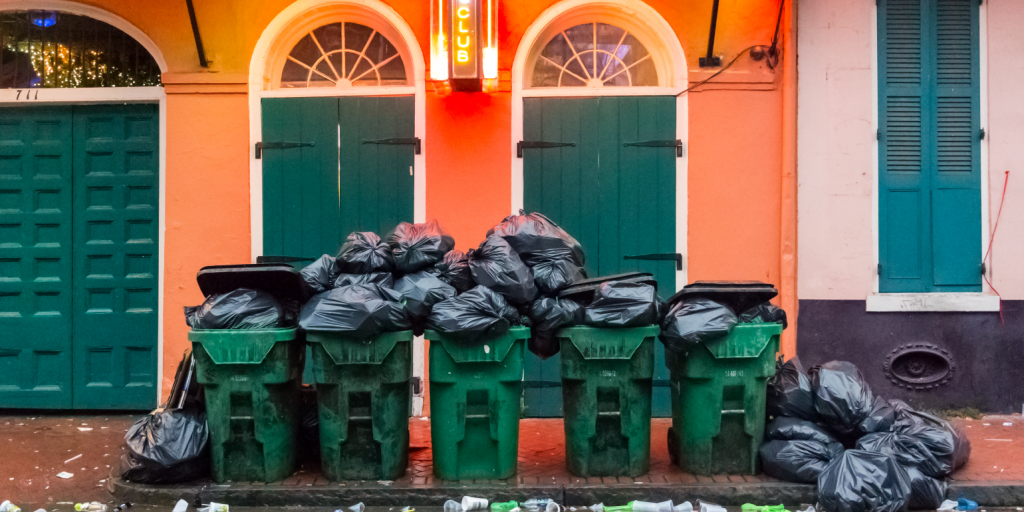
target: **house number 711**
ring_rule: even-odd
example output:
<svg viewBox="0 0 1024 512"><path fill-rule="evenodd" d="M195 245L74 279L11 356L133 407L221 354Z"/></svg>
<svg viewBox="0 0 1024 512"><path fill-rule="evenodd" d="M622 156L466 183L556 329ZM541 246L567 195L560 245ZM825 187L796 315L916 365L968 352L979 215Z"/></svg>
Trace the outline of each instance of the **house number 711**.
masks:
<svg viewBox="0 0 1024 512"><path fill-rule="evenodd" d="M25 91L18 89L17 91L16 100L20 100L20 96L22 92L25 92L25 100L38 100L38 89L34 91L36 93L33 95L31 90Z"/></svg>

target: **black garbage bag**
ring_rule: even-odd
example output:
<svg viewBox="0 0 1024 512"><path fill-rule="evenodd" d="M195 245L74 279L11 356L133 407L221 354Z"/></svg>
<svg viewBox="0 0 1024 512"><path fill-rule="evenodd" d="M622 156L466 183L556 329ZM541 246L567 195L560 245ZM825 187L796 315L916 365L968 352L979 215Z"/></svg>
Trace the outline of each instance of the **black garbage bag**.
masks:
<svg viewBox="0 0 1024 512"><path fill-rule="evenodd" d="M813 440L825 444L830 444L838 441L822 427L812 422L795 418L782 416L774 419L766 425L765 438L772 440Z"/></svg>
<svg viewBox="0 0 1024 512"><path fill-rule="evenodd" d="M792 417L814 422L817 418L814 402L815 395L811 385L810 378L802 371L798 359L794 358L784 362L781 355L776 364L776 372L768 381L766 401L767 413L770 417Z"/></svg>
<svg viewBox="0 0 1024 512"><path fill-rule="evenodd" d="M479 285L485 286L499 293L510 303L514 305L526 305L536 297L537 291L531 272L508 243L503 238L496 236L490 236L475 250L469 253L469 263L473 279Z"/></svg>
<svg viewBox="0 0 1024 512"><path fill-rule="evenodd" d="M121 477L128 481L141 483L162 484L185 482L199 479L209 474L209 432L205 410L196 406L179 409L158 409L138 420L125 434L125 450L121 457Z"/></svg>
<svg viewBox="0 0 1024 512"><path fill-rule="evenodd" d="M338 267L336 258L328 254L325 254L317 260L303 268L300 273L307 291L308 297L328 290L336 286L334 283L340 272Z"/></svg>
<svg viewBox="0 0 1024 512"><path fill-rule="evenodd" d="M417 335L422 335L423 327L434 305L457 295L455 288L441 281L437 278L425 272L421 271L404 276L395 283L394 290L400 293L410 314L414 326L414 330Z"/></svg>
<svg viewBox="0 0 1024 512"><path fill-rule="evenodd" d="M900 410L893 425L893 431L912 437L920 441L929 453L933 455L938 467L917 466L923 473L934 478L942 478L947 476L964 465L969 460L971 449L970 443L964 432L945 421L929 414L910 410Z"/></svg>
<svg viewBox="0 0 1024 512"><path fill-rule="evenodd" d="M344 332L358 338L369 339L383 332L389 332L407 330L412 328L411 318L399 292L376 284L364 284L337 288L314 296L303 308L300 315L299 327L307 331L321 331Z"/></svg>
<svg viewBox="0 0 1024 512"><path fill-rule="evenodd" d="M584 266L585 259L582 247L575 239L549 219L540 213L525 214L521 209L520 214L508 216L499 224L487 232L487 236L495 235L504 238L529 267L546 260L569 259L580 267Z"/></svg>
<svg viewBox="0 0 1024 512"><path fill-rule="evenodd" d="M917 469L912 467L904 467L910 479L911 491L908 508L912 510L936 510L944 501L948 485L946 481L926 476Z"/></svg>
<svg viewBox="0 0 1024 512"><path fill-rule="evenodd" d="M911 490L910 478L906 471L889 455L859 450L846 450L834 459L821 473L818 478L818 501L826 512L898 512L906 510L910 498Z"/></svg>
<svg viewBox="0 0 1024 512"><path fill-rule="evenodd" d="M333 283L333 288L363 284L378 284L386 288L394 288L394 281L392 273L380 272L374 272L365 274L338 274Z"/></svg>
<svg viewBox="0 0 1024 512"><path fill-rule="evenodd" d="M404 274L411 273L431 267L442 259L444 255L453 249L455 244L453 237L435 220L419 224L401 223L385 236L386 243L390 246L396 270Z"/></svg>
<svg viewBox="0 0 1024 512"><path fill-rule="evenodd" d="M583 268L577 265L571 259L555 259L541 261L530 267L536 286L543 295L552 295L578 281L586 279L586 274Z"/></svg>
<svg viewBox="0 0 1024 512"><path fill-rule="evenodd" d="M870 388L854 364L843 361L832 361L811 369L810 374L812 387L815 391L815 408L821 422L843 442L853 442L858 436L860 424L868 417L874 404L874 397Z"/></svg>
<svg viewBox="0 0 1024 512"><path fill-rule="evenodd" d="M558 353L561 348L555 336L556 331L562 328L582 324L584 317L584 308L574 301L564 298L542 297L532 302L528 312L528 316L531 322L531 337L528 342L529 350L544 360Z"/></svg>
<svg viewBox="0 0 1024 512"><path fill-rule="evenodd" d="M816 483L820 474L830 462L841 454L845 450L839 442L825 443L813 440L798 440L774 440L766 442L761 446L760 451L764 473L771 477L790 482L811 483Z"/></svg>
<svg viewBox="0 0 1024 512"><path fill-rule="evenodd" d="M512 325L520 325L522 321L518 311L513 307L499 294L484 286L478 286L457 296L435 304L427 320L427 327L466 345L475 345L507 333Z"/></svg>
<svg viewBox="0 0 1024 512"><path fill-rule="evenodd" d="M859 423L857 430L859 434L868 434L878 432L889 432L895 420L896 412L889 402L879 396L875 396L870 410L866 418Z"/></svg>
<svg viewBox="0 0 1024 512"><path fill-rule="evenodd" d="M584 325L603 328L616 327L638 327L656 324L658 317L658 299L655 287L647 284L611 281L602 283L596 293L593 301L584 308Z"/></svg>
<svg viewBox="0 0 1024 512"><path fill-rule="evenodd" d="M455 249L445 254L443 258L427 271L442 281L454 287L459 294L469 290L475 286L470 268L468 256L464 253Z"/></svg>
<svg viewBox="0 0 1024 512"><path fill-rule="evenodd" d="M779 323L783 325L783 329L789 328L786 313L783 309L770 303L766 302L745 311L739 316L739 323Z"/></svg>
<svg viewBox="0 0 1024 512"><path fill-rule="evenodd" d="M348 235L339 252L337 259L340 273L364 274L374 272L385 272L389 273L394 271L395 266L391 248L381 240L377 234L370 232L354 232Z"/></svg>
<svg viewBox="0 0 1024 512"><path fill-rule="evenodd" d="M897 432L879 432L865 435L858 440L856 445L857 449L891 455L901 466L916 468L927 475L937 475L942 473L942 468L936 456L930 452L927 446L917 438Z"/></svg>
<svg viewBox="0 0 1024 512"><path fill-rule="evenodd" d="M294 303L282 303L269 293L252 289L240 288L224 294L212 294L199 306L184 308L187 324L193 329L268 329L295 326Z"/></svg>
<svg viewBox="0 0 1024 512"><path fill-rule="evenodd" d="M687 350L689 345L713 341L728 335L738 321L736 314L727 306L709 299L701 298L696 298L679 301L673 304L666 315L662 325L661 339L668 349L681 353Z"/></svg>

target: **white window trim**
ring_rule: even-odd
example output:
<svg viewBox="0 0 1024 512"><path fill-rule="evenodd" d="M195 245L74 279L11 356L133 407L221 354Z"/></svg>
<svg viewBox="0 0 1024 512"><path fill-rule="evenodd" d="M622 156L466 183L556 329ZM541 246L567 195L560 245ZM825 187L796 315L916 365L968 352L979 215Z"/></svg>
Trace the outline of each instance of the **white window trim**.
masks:
<svg viewBox="0 0 1024 512"><path fill-rule="evenodd" d="M982 292L928 293L880 293L879 275L875 271L873 279L872 293L867 296L866 307L868 312L889 312L893 311L914 312L961 312L999 311L999 298L983 278ZM979 6L979 60L980 125L984 130L988 124L988 104L987 1ZM989 242L989 212L990 204L989 143L990 137L980 140L981 202L981 253L984 258ZM872 174L872 238L875 269L880 262L880 220L878 204L879 200L880 167L879 162L880 141L875 139L873 143ZM872 13L871 39L872 79L872 125L875 132L880 129L879 107L878 10L877 4ZM991 276L991 266L987 270Z"/></svg>
<svg viewBox="0 0 1024 512"><path fill-rule="evenodd" d="M678 95L688 86L685 54L677 36L670 24L655 10L640 0L563 0L544 11L527 29L517 49L511 73L512 89L512 103L510 152L511 156L511 213L516 215L523 206L524 196L523 159L517 157L516 145L523 137L523 97L572 97ZM591 88L587 87L530 88L524 86L532 69L526 69L535 46L549 42L539 40L544 36L549 25L581 8L590 10L602 9L620 16L624 14L647 26L647 32L656 34L658 41L643 41L649 52L664 52L658 68L660 87L614 87ZM676 251L683 256L682 270L676 272L676 290L680 289L688 283L687 221L688 217L688 99L686 93L676 97L676 137L684 142L683 157L676 159ZM638 37L629 27L623 27Z"/></svg>
<svg viewBox="0 0 1024 512"><path fill-rule="evenodd" d="M298 0L281 11L266 27L255 46L249 68L249 103L250 143L248 147L250 166L251 258L254 263L263 252L262 159L255 159L254 144L262 139L262 119L261 98L302 97L376 96L414 95L414 133L422 142L421 154L414 155L414 223L426 222L426 155L429 146L425 136L425 67L422 51L412 29L394 9L378 0ZM357 87L345 89L323 88L302 88L265 90L263 80L270 55L282 33L310 13L324 12L333 8L363 9L383 18L400 36L393 44L403 44L402 58L408 57L413 73L411 86ZM417 337L413 344L413 375L423 380L425 372L425 345L423 337ZM412 400L413 416L423 415L423 396L414 396Z"/></svg>

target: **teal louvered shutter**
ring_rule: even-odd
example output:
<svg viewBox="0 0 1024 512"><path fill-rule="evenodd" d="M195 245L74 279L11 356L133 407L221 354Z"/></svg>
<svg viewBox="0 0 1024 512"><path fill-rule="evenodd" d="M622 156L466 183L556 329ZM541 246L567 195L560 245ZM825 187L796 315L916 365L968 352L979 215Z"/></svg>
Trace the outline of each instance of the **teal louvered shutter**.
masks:
<svg viewBox="0 0 1024 512"><path fill-rule="evenodd" d="M879 224L880 292L981 291L981 269L980 138L978 5L976 0L881 0L879 4L880 170Z"/></svg>

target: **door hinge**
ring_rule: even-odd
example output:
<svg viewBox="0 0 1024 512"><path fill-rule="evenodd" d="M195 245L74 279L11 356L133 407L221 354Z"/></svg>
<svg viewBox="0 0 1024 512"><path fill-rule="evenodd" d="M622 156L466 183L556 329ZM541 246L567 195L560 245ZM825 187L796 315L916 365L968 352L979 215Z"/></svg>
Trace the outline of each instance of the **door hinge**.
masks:
<svg viewBox="0 0 1024 512"><path fill-rule="evenodd" d="M986 132L984 128L981 128L980 131L980 139L983 140L984 140L986 136Z"/></svg>
<svg viewBox="0 0 1024 512"><path fill-rule="evenodd" d="M363 140L362 143L367 144L394 145L414 145L414 153L418 155L421 154L421 139L417 137L412 137L410 138L388 138L372 140Z"/></svg>
<svg viewBox="0 0 1024 512"><path fill-rule="evenodd" d="M517 158L523 158L523 149L541 149L563 147L575 147L575 142L559 142L537 141L519 141L517 144Z"/></svg>
<svg viewBox="0 0 1024 512"><path fill-rule="evenodd" d="M980 266L981 273L983 276L986 275L987 272L987 268L985 263L983 261Z"/></svg>
<svg viewBox="0 0 1024 512"><path fill-rule="evenodd" d="M410 379L413 394L418 396L422 394L422 380L419 376L415 376Z"/></svg>
<svg viewBox="0 0 1024 512"><path fill-rule="evenodd" d="M313 147L316 145L312 142L255 142L255 159L262 159L262 151L270 149L284 149L302 147Z"/></svg>
<svg viewBox="0 0 1024 512"><path fill-rule="evenodd" d="M882 133L881 129L877 129L879 130L876 130L876 140L879 140L879 142L882 138Z"/></svg>
<svg viewBox="0 0 1024 512"><path fill-rule="evenodd" d="M878 262L876 270L877 275L879 275L880 276L882 272L882 264Z"/></svg>
<svg viewBox="0 0 1024 512"><path fill-rule="evenodd" d="M679 253L655 253L657 254L633 255L626 255L622 258L625 260L643 260L666 261L675 261L677 271L682 271L682 255Z"/></svg>
<svg viewBox="0 0 1024 512"><path fill-rule="evenodd" d="M674 147L676 150L676 154L677 158L681 158L683 155L683 142L679 139L674 140L656 140L637 142L628 142L623 144L624 147Z"/></svg>

